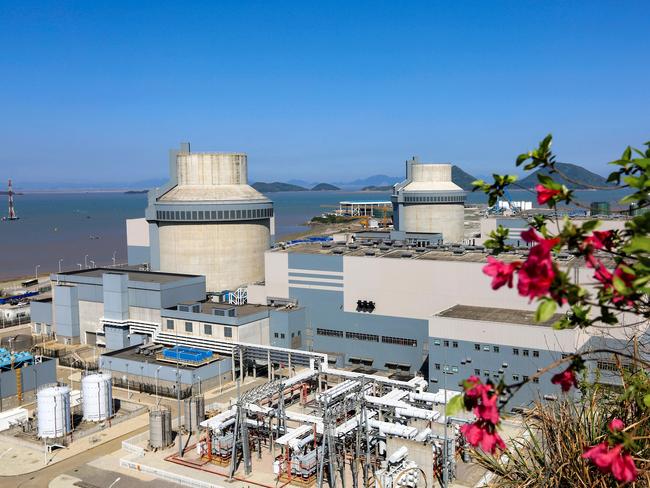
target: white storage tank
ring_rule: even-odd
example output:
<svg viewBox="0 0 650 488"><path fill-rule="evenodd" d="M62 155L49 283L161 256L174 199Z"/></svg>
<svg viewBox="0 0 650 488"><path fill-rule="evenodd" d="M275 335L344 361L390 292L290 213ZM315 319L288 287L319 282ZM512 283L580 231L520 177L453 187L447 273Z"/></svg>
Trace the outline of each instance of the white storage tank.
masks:
<svg viewBox="0 0 650 488"><path fill-rule="evenodd" d="M105 420L109 418L113 415L113 405L111 375L103 373L85 375L82 379L82 397L83 419L87 421L97 422Z"/></svg>
<svg viewBox="0 0 650 488"><path fill-rule="evenodd" d="M38 437L43 438L57 438L62 437L71 432L70 390L69 386L60 386L55 384L46 386L40 389L37 394L37 425Z"/></svg>

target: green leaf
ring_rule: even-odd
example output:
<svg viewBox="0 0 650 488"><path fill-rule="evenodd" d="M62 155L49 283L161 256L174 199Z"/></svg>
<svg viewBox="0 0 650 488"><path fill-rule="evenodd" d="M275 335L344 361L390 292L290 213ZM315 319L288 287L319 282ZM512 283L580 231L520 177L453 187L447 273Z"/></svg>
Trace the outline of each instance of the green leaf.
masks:
<svg viewBox="0 0 650 488"><path fill-rule="evenodd" d="M648 408L650 408L650 394L646 394L643 398L643 401L644 405Z"/></svg>
<svg viewBox="0 0 650 488"><path fill-rule="evenodd" d="M619 277L618 276L614 276L613 281L613 285L617 292L624 295L627 294L628 291L624 281Z"/></svg>
<svg viewBox="0 0 650 488"><path fill-rule="evenodd" d="M540 303L537 309L535 314L535 318L536 322L544 322L548 321L552 317L556 310L557 306L556 302L550 299L546 299Z"/></svg>
<svg viewBox="0 0 650 488"><path fill-rule="evenodd" d="M625 253L634 253L641 252L650 253L650 236L637 236L632 238L628 244L624 248Z"/></svg>
<svg viewBox="0 0 650 488"><path fill-rule="evenodd" d="M445 416L451 416L464 409L464 395L460 394L453 397L447 404L445 411Z"/></svg>

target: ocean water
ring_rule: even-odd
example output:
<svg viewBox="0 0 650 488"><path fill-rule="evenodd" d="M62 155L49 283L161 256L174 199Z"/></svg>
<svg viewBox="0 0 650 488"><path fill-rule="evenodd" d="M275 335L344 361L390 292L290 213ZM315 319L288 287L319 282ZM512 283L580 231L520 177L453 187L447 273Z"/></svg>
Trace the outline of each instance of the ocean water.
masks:
<svg viewBox="0 0 650 488"><path fill-rule="evenodd" d="M20 219L12 222L0 222L0 279L34 275L37 264L39 274L58 270L60 258L63 271L86 265L111 265L114 253L118 263L126 261L126 219L143 217L147 201L146 194L134 194L95 192L82 193L29 193L15 196L16 211ZM324 192L280 192L267 195L274 201L276 220L276 234L278 238L307 229L304 224L312 217L333 210L342 200L369 201L389 201L389 192L358 192L330 191ZM584 191L577 194L583 202L600 201L617 202L625 193L609 191ZM534 200L534 194L523 191L514 191L510 193L513 200ZM485 196L471 192L468 197L469 203L485 203ZM6 210L2 209L0 214L4 215Z"/></svg>

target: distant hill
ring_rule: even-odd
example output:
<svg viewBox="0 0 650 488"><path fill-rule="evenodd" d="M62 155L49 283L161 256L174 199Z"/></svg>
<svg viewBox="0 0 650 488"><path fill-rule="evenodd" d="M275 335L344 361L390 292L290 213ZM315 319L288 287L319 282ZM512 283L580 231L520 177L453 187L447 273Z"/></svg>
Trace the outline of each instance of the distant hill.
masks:
<svg viewBox="0 0 650 488"><path fill-rule="evenodd" d="M473 188L472 182L476 180L477 178L469 174L456 165L452 165L452 181L463 189L470 192Z"/></svg>
<svg viewBox="0 0 650 488"><path fill-rule="evenodd" d="M316 185L310 190L315 191L336 191L340 190L340 188L331 184L325 183L320 183Z"/></svg>
<svg viewBox="0 0 650 488"><path fill-rule="evenodd" d="M251 186L260 192L265 193L277 192L286 191L308 191L308 189L300 186L286 183L278 182L267 183L263 182L254 182Z"/></svg>
<svg viewBox="0 0 650 488"><path fill-rule="evenodd" d="M369 185L371 186L366 186L362 188L361 187L361 191L388 191L392 190L393 186L391 185L381 186Z"/></svg>
<svg viewBox="0 0 650 488"><path fill-rule="evenodd" d="M560 175L556 173L552 175L555 180L565 185L570 189L586 189L592 186L614 186L607 182L605 178L582 167L574 164L564 163L556 163L556 167L564 174L573 180L583 183L582 185L564 180ZM534 188L539 182L537 176L540 173L548 175L548 170L539 169L521 180L517 181L516 185L526 188Z"/></svg>

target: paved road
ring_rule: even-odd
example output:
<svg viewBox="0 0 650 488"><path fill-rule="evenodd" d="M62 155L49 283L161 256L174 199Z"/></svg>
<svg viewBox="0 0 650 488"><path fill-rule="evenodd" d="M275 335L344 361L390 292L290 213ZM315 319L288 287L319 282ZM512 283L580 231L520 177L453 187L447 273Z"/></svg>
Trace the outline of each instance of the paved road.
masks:
<svg viewBox="0 0 650 488"><path fill-rule="evenodd" d="M35 472L17 476L5 477L0 477L0 486L4 487L27 488L44 488L48 486L50 480L64 473L68 473L81 478L75 471L80 469L85 464L97 458L108 454L121 448L121 442L129 438L147 430L148 426L141 428L107 442L99 446L90 449L80 454L61 461Z"/></svg>

